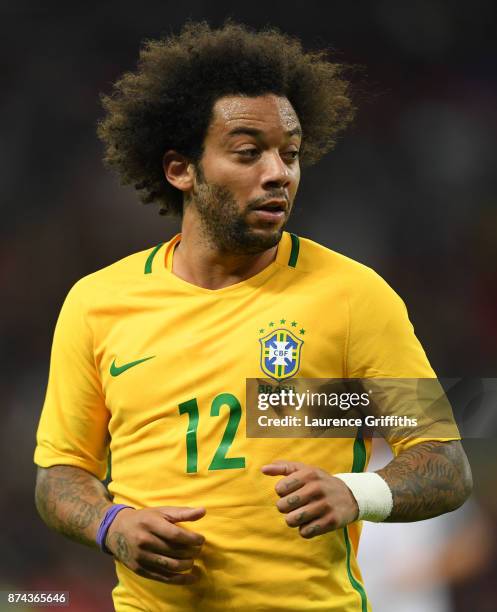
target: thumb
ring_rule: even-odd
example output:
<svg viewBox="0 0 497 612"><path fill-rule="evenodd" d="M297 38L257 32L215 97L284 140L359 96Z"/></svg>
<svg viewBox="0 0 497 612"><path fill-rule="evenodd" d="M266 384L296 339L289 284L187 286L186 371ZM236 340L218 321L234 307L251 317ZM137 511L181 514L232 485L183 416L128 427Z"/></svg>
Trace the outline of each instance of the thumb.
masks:
<svg viewBox="0 0 497 612"><path fill-rule="evenodd" d="M197 521L205 515L206 511L204 507L198 507L194 508L190 507L159 507L158 509L163 517L167 519L169 522L174 523L188 521Z"/></svg>
<svg viewBox="0 0 497 612"><path fill-rule="evenodd" d="M286 476L299 470L306 467L304 463L290 461L286 460L277 460L269 464L262 466L261 470L264 474L273 476L280 475Z"/></svg>

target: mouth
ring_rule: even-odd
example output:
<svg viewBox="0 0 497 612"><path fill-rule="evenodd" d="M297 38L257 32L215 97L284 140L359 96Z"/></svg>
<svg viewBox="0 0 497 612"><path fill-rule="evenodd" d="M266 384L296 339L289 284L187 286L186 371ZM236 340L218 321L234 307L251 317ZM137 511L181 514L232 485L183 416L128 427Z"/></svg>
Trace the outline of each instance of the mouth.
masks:
<svg viewBox="0 0 497 612"><path fill-rule="evenodd" d="M274 199L266 202L252 209L252 212L260 219L267 222L275 223L280 221L285 218L288 206L286 199L279 200Z"/></svg>

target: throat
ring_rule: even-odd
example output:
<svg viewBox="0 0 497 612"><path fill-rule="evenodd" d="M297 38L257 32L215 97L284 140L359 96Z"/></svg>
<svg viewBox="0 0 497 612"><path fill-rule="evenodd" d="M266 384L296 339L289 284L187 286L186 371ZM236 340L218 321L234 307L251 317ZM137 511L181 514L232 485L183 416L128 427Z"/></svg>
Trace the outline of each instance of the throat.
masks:
<svg viewBox="0 0 497 612"><path fill-rule="evenodd" d="M173 254L172 273L188 283L207 289L214 290L221 289L244 281L258 274L274 262L277 252L277 245L258 254L237 255L217 252L213 249L201 249L198 244L193 248L189 248L189 243L182 238Z"/></svg>

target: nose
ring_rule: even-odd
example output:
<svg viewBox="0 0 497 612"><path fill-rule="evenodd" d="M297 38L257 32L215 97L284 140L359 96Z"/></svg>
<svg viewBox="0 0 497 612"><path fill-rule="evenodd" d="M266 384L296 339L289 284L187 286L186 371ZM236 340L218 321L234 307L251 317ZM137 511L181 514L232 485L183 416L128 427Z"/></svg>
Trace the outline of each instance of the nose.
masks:
<svg viewBox="0 0 497 612"><path fill-rule="evenodd" d="M282 159L278 151L273 152L267 152L262 178L262 186L266 189L270 189L286 187L290 184L290 174L288 166Z"/></svg>

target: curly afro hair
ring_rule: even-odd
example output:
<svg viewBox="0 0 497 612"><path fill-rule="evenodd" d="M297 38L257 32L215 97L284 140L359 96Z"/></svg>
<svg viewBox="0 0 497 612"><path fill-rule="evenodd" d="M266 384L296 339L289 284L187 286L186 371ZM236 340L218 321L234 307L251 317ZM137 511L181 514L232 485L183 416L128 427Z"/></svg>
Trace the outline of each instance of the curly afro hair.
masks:
<svg viewBox="0 0 497 612"><path fill-rule="evenodd" d="M211 29L207 23L188 23L179 35L144 43L136 70L125 74L114 85L113 94L101 97L106 114L98 126L98 134L105 146L105 163L117 171L123 184L134 184L143 203L158 202L161 214L182 212L183 194L168 183L163 172L162 161L165 151L175 150L197 163L201 158L203 141L209 124L214 103L221 97L234 94L256 96L270 93L288 98L298 115L303 130L302 163L310 166L335 146L336 136L352 120L354 109L348 92L349 84L343 77L344 65L330 62L325 51L304 52L299 41L273 29L255 32L242 25L229 22L219 29Z"/></svg>

